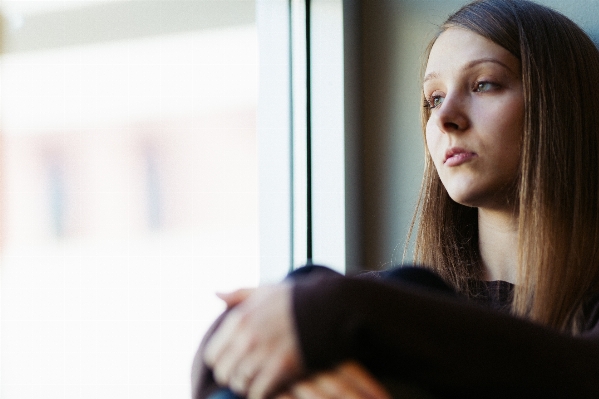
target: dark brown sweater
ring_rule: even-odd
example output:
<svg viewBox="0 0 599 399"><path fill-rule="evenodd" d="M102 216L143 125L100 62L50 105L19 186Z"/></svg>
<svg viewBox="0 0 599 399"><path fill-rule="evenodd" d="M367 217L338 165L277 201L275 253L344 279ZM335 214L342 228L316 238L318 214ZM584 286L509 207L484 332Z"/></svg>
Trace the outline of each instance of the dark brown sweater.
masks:
<svg viewBox="0 0 599 399"><path fill-rule="evenodd" d="M599 296L588 305L586 329L577 337L555 331L512 316L503 311L509 303L511 285L504 282L484 283L477 301L467 300L440 292L385 279L345 277L321 271L297 280L293 292L295 318L305 364L312 371L328 368L345 359L356 359L382 381L402 382L426 390L432 397L451 398L599 398Z"/></svg>
<svg viewBox="0 0 599 399"><path fill-rule="evenodd" d="M585 330L576 338L508 315L505 309L509 307L511 285L504 282L481 283L478 294L472 301L462 298L434 280L405 278L382 273L373 273L357 277L345 277L326 269L317 267L305 272L293 273L291 277L294 281L293 295L294 315L304 363L310 372L327 369L344 360L353 359L359 361L397 397L402 397L405 392L418 392L414 397L445 398L599 398L599 295L588 304ZM199 347L192 372L193 398L206 398L217 388L210 372L201 361L202 346Z"/></svg>

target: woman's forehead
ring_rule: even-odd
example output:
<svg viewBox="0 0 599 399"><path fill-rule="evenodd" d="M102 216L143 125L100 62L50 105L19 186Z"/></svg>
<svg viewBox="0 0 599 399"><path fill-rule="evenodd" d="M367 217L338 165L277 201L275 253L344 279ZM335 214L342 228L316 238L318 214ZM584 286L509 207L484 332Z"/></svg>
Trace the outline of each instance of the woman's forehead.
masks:
<svg viewBox="0 0 599 399"><path fill-rule="evenodd" d="M495 61L503 65L510 71L515 74L519 75L519 60L507 50L494 42L480 35L469 30L457 27L452 27L441 33L433 45L430 52L426 68L425 77L425 81L453 70L461 70L475 64L479 61L484 60Z"/></svg>

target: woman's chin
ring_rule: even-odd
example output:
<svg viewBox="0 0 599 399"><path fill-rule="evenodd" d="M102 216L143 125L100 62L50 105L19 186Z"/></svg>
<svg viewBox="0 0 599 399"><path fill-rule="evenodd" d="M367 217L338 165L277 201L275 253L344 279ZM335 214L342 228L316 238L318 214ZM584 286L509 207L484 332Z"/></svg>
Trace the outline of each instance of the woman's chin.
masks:
<svg viewBox="0 0 599 399"><path fill-rule="evenodd" d="M484 207L486 203L488 203L490 199L484 193L476 192L472 190L455 190L451 191L448 191L450 198L457 203L469 207Z"/></svg>
<svg viewBox="0 0 599 399"><path fill-rule="evenodd" d="M476 193L471 189L466 189L463 187L448 187L447 191L451 199L456 202L462 205L466 206L475 207L478 202L477 199L480 199L480 193Z"/></svg>

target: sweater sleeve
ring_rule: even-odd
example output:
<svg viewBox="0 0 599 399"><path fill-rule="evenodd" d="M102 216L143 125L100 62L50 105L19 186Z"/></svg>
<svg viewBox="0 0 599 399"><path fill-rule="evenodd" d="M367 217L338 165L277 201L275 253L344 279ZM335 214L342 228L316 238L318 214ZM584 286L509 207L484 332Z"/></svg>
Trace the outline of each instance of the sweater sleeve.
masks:
<svg viewBox="0 0 599 399"><path fill-rule="evenodd" d="M442 397L558 397L599 398L599 328L596 324L580 336L574 337L498 312L493 311L447 295L420 290L415 287L381 280L346 277L324 274L295 281L293 295L295 320L304 361L308 369L312 371L328 368L343 360L356 359L382 380L398 381L414 384Z"/></svg>

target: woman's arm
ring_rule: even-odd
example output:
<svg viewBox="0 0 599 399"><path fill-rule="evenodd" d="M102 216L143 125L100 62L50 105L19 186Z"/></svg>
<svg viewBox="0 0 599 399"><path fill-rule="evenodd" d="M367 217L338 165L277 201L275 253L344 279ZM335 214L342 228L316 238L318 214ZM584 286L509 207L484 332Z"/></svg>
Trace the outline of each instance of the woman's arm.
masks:
<svg viewBox="0 0 599 399"><path fill-rule="evenodd" d="M576 338L500 313L476 306L461 300L386 281L326 276L322 277L297 281L293 293L294 312L304 364L307 370L326 369L345 359L355 359L362 364L381 381L392 380L413 383L443 397L560 397L599 398L599 325Z"/></svg>
<svg viewBox="0 0 599 399"><path fill-rule="evenodd" d="M385 281L343 277L326 273L316 273L308 278L297 279L291 287L294 319L283 329L293 326L290 333L299 343L299 349L284 350L264 340L261 348L248 349L239 359L250 356L253 350L263 351L265 359L272 356L271 362L284 364L284 359L295 359L291 362L302 366L291 375L270 374L269 387L281 387L305 374L330 369L348 359L355 359L379 380L415 385L444 397L527 397L534 396L592 398L599 397L599 326L575 338L507 315L482 308L444 294L430 293L412 286ZM278 291L276 295L242 317L262 321L252 324L257 343L264 331L279 325L281 315L271 310L282 308L273 305L285 301L290 292ZM255 397L264 397L266 390L253 390ZM253 381L247 385L251 394Z"/></svg>

